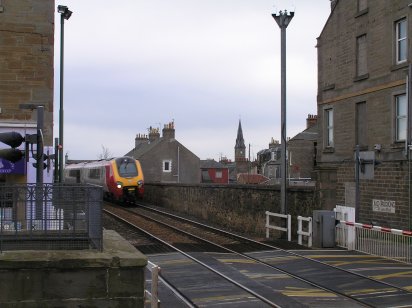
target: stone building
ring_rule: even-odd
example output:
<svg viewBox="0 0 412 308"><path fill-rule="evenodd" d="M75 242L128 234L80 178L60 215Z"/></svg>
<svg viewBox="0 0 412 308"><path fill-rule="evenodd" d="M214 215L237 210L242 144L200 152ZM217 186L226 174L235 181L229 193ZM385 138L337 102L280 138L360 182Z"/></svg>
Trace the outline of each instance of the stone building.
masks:
<svg viewBox="0 0 412 308"><path fill-rule="evenodd" d="M142 134L138 134L135 139L135 147L125 155L133 157L139 160L142 166L145 182L152 183L200 183L201 176L200 159L194 154L175 139L175 131L174 122L165 125L162 131L162 136L160 136L159 129L150 127L148 135Z"/></svg>
<svg viewBox="0 0 412 308"><path fill-rule="evenodd" d="M304 179L309 180L313 178L313 174L316 163L316 150L318 134L317 120L317 116L309 114L306 123L306 129L287 141L288 161L288 177L294 179Z"/></svg>
<svg viewBox="0 0 412 308"><path fill-rule="evenodd" d="M12 0L2 0L0 4L0 123L0 132L16 131L23 135L36 133L37 114L36 110L21 109L21 104L44 105L44 128L43 133L45 146L53 146L53 104L54 62L54 21L55 1L34 0L30 1ZM7 172L1 167L0 181L25 182L26 170L21 173ZM0 161L0 166L8 166L6 161Z"/></svg>
<svg viewBox="0 0 412 308"><path fill-rule="evenodd" d="M410 152L406 150L410 140L408 129L408 104L407 91L408 69L411 59L411 42L410 38L412 10L408 0L333 0L331 4L331 13L317 41L318 59L318 118L319 136L317 144L317 168L318 188L323 208L331 209L338 204L355 208L358 221L364 223L374 222L378 225L401 229L411 229ZM355 157L357 147L360 155Z"/></svg>

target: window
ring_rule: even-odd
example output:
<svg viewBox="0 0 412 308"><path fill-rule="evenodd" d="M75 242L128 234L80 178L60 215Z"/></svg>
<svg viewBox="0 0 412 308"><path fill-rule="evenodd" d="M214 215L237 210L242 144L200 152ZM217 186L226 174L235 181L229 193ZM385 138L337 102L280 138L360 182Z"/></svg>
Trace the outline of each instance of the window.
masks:
<svg viewBox="0 0 412 308"><path fill-rule="evenodd" d="M365 75L368 73L367 68L367 45L366 34L365 34L358 37L357 38L357 44L356 49L357 47L356 53L357 51L356 58L357 62L356 63L356 75L357 77Z"/></svg>
<svg viewBox="0 0 412 308"><path fill-rule="evenodd" d="M366 110L366 102L356 103L356 122L355 126L356 134L355 139L356 145L362 146L366 146L367 144L367 123L366 119L367 115Z"/></svg>
<svg viewBox="0 0 412 308"><path fill-rule="evenodd" d="M220 170L216 170L216 172L215 177L219 179L223 178L222 177L222 171Z"/></svg>
<svg viewBox="0 0 412 308"><path fill-rule="evenodd" d="M403 95L399 95L395 96L396 121L395 128L395 140L398 141L404 141L406 140L407 130L407 101L406 94L401 94Z"/></svg>
<svg viewBox="0 0 412 308"><path fill-rule="evenodd" d="M326 109L325 112L325 147L332 147L334 146L333 133L333 109Z"/></svg>
<svg viewBox="0 0 412 308"><path fill-rule="evenodd" d="M361 12L367 9L367 0L358 0L358 12Z"/></svg>
<svg viewBox="0 0 412 308"><path fill-rule="evenodd" d="M92 179L100 179L101 173L100 169L96 168L94 168L89 170L89 178Z"/></svg>
<svg viewBox="0 0 412 308"><path fill-rule="evenodd" d="M164 160L163 163L163 172L171 172L172 170L172 161L170 160Z"/></svg>
<svg viewBox="0 0 412 308"><path fill-rule="evenodd" d="M407 28L406 19L403 19L396 22L396 64L398 64L406 61L407 59Z"/></svg>

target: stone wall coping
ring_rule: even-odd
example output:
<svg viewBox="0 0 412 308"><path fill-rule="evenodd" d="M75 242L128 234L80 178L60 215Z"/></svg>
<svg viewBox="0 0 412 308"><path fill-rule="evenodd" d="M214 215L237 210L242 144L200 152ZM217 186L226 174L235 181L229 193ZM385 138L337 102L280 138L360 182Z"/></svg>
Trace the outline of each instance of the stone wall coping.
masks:
<svg viewBox="0 0 412 308"><path fill-rule="evenodd" d="M59 269L64 268L67 269L72 268L123 267L145 267L147 264L147 257L140 252L132 245L123 238L116 232L112 230L103 230L103 252L92 250L33 250L5 251L0 254L0 270L14 268L54 268Z"/></svg>
<svg viewBox="0 0 412 308"><path fill-rule="evenodd" d="M169 187L173 186L174 187L192 187L215 188L239 189L246 189L267 190L280 190L280 185L263 185L241 184L220 184L198 183L194 184L174 183L167 183L149 182L145 182L145 185L160 186ZM288 191L313 191L316 189L312 186L288 186Z"/></svg>

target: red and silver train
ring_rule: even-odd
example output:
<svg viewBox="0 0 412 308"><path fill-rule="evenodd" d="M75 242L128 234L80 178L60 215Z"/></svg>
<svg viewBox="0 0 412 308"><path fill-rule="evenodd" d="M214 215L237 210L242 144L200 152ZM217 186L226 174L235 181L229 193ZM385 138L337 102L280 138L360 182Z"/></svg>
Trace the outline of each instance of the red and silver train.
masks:
<svg viewBox="0 0 412 308"><path fill-rule="evenodd" d="M122 202L133 202L144 197L144 177L141 166L139 161L131 157L126 156L116 158L66 165L64 173L65 178L65 182L70 183L95 184L103 187L104 195L105 198Z"/></svg>

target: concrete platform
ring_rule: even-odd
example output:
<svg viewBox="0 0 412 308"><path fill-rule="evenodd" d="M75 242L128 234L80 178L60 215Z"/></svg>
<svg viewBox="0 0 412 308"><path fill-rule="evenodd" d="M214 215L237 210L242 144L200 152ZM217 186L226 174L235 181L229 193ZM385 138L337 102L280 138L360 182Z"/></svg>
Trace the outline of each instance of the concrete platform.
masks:
<svg viewBox="0 0 412 308"><path fill-rule="evenodd" d="M88 250L70 250L40 251L36 250L16 251L8 251L0 254L0 307L20 307L24 308L33 307L104 307L144 307L144 271L148 259L114 231L105 230L103 234L103 252Z"/></svg>

